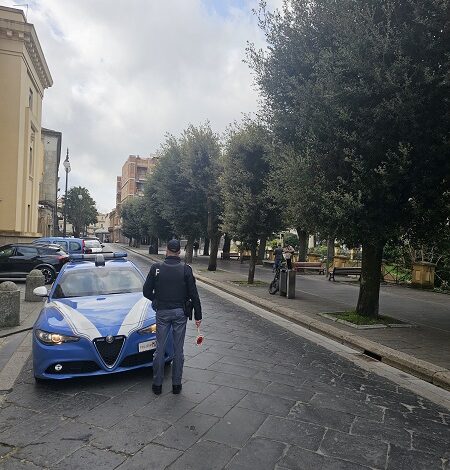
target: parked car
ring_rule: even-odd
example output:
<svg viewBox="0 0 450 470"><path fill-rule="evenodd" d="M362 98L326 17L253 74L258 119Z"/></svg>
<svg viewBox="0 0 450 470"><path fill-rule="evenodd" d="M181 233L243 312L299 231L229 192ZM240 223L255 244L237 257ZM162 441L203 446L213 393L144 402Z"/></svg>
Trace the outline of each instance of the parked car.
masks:
<svg viewBox="0 0 450 470"><path fill-rule="evenodd" d="M46 284L50 284L53 282L65 263L69 261L69 257L67 253L63 251L59 245L13 244L9 244L0 247L0 280L10 280L25 279L31 270L38 269L43 273Z"/></svg>
<svg viewBox="0 0 450 470"><path fill-rule="evenodd" d="M72 255L71 260L62 270L49 292L43 287L34 289L34 294L48 298L33 328L33 371L37 382L50 379L65 379L84 376L92 376L116 373L136 368L153 366L153 353L156 347L156 317L150 301L145 298L142 292L144 277L137 267L131 262L126 260L126 253L93 254ZM165 354L166 362L173 360L173 342L171 333L168 338Z"/></svg>
<svg viewBox="0 0 450 470"><path fill-rule="evenodd" d="M85 245L84 240L80 238L66 237L45 237L34 240L32 243L35 244L48 244L48 243L60 245L65 252L69 254L80 254L84 253Z"/></svg>
<svg viewBox="0 0 450 470"><path fill-rule="evenodd" d="M98 239L90 238L88 239L83 239L84 243L84 253L88 254L91 253L101 253L103 250L103 246Z"/></svg>

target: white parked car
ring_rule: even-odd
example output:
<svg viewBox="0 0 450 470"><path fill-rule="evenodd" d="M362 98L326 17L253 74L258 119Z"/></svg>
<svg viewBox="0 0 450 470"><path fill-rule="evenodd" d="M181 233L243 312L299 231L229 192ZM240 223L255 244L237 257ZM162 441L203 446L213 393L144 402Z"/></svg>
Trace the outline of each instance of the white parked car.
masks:
<svg viewBox="0 0 450 470"><path fill-rule="evenodd" d="M99 240L95 239L85 239L84 242L84 252L88 254L91 253L100 253L103 251L103 247Z"/></svg>

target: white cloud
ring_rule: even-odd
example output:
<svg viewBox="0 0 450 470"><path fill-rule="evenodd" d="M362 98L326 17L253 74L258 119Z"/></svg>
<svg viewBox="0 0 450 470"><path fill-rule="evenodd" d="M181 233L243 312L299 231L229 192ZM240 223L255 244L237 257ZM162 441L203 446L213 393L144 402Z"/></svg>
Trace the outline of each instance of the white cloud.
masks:
<svg viewBox="0 0 450 470"><path fill-rule="evenodd" d="M116 178L129 154L149 155L158 149L167 131L178 135L189 123L198 124L208 119L216 131L222 132L230 122L240 118L242 113L257 111L257 95L248 66L243 61L247 40L262 45L264 38L251 11L257 4L255 0L37 0L29 4L28 21L34 24L54 81L53 87L46 90L43 109L43 126L63 132L63 156L69 146L72 171L69 176L69 186L81 185L87 187L101 211L111 210L115 205ZM7 7L17 2L7 0ZM280 0L271 3L277 5Z"/></svg>

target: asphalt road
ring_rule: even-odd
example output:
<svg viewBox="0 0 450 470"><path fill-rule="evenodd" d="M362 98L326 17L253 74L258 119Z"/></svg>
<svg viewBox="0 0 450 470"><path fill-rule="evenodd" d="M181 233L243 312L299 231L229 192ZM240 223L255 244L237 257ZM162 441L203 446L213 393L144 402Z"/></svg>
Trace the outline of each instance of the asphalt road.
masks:
<svg viewBox="0 0 450 470"><path fill-rule="evenodd" d="M234 470L293 469L449 469L450 413L421 397L286 329L251 312L238 303L231 302L200 286L205 318L202 328L206 341L201 348L194 344L195 333L192 323L188 326L183 394L175 396L171 393L170 372L168 367L162 396L156 397L151 393L151 370L42 386L35 385L29 361L0 408L0 469L66 468L71 469L230 469ZM142 270L148 272L149 262L139 256L131 255Z"/></svg>

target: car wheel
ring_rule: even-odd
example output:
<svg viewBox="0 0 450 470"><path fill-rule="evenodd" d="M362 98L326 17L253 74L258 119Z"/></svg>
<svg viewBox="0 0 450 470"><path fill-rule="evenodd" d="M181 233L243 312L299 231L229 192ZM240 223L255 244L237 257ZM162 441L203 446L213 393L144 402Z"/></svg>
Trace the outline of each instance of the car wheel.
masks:
<svg viewBox="0 0 450 470"><path fill-rule="evenodd" d="M46 266L38 268L42 273L44 276L45 280L45 284L50 284L54 281L56 277L56 273L55 272L52 268Z"/></svg>

